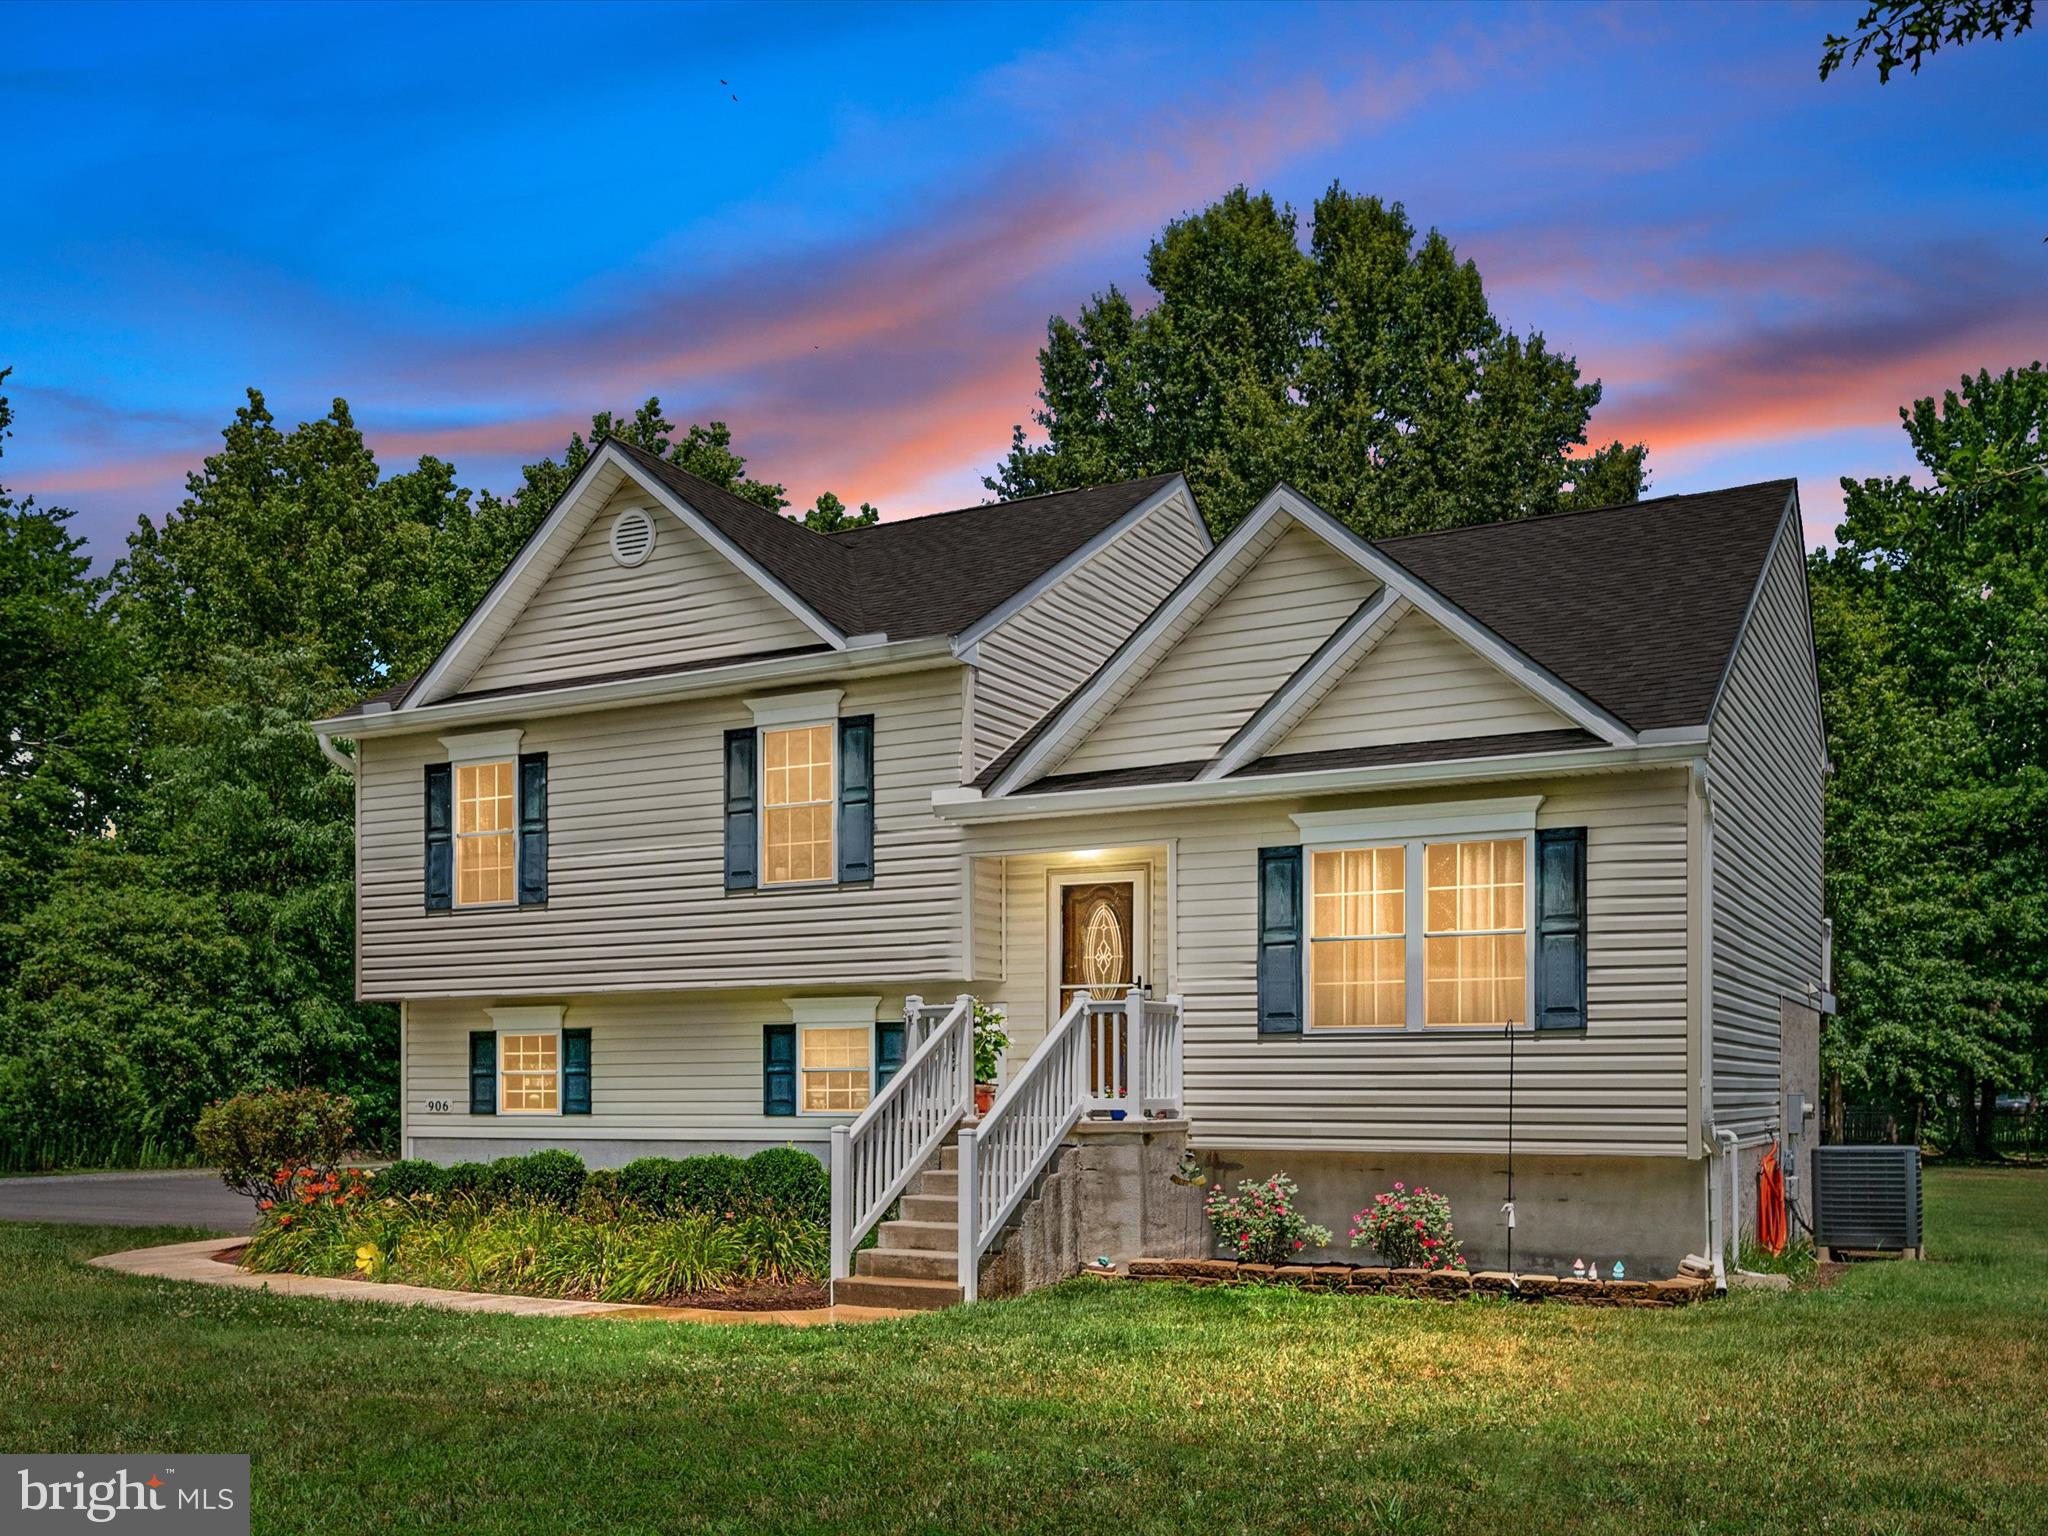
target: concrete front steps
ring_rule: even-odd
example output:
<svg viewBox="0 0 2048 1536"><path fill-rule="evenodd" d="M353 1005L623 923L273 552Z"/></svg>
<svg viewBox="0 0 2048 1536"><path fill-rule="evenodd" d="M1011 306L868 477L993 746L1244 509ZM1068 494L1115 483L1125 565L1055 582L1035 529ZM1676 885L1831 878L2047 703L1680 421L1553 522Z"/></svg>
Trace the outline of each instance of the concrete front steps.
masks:
<svg viewBox="0 0 2048 1536"><path fill-rule="evenodd" d="M915 1175L901 1201L898 1218L879 1224L877 1245L855 1254L853 1277L834 1282L832 1289L834 1304L933 1311L961 1303L965 1295L958 1281L958 1146L950 1140L940 1148L938 1160Z"/></svg>

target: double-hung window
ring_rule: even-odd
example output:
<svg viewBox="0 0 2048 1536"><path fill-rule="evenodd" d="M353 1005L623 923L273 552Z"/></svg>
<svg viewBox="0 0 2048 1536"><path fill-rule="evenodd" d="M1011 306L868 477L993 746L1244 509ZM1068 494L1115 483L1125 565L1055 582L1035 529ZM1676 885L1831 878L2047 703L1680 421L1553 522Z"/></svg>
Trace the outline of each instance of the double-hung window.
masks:
<svg viewBox="0 0 2048 1536"><path fill-rule="evenodd" d="M1315 848L1308 861L1310 1028L1406 1030L1439 1027L1499 1027L1530 1022L1527 836L1466 840L1415 839L1354 848Z"/></svg>
<svg viewBox="0 0 2048 1536"><path fill-rule="evenodd" d="M801 1107L805 1113L852 1113L864 1109L871 1098L873 1025L848 1027L805 1025L800 1030Z"/></svg>
<svg viewBox="0 0 2048 1536"><path fill-rule="evenodd" d="M560 1112L560 1031L522 1033L502 1032L498 1035L499 1054L499 1113L553 1114Z"/></svg>
<svg viewBox="0 0 2048 1536"><path fill-rule="evenodd" d="M455 769L455 904L463 907L514 903L516 899L517 761L509 760L458 764Z"/></svg>
<svg viewBox="0 0 2048 1536"><path fill-rule="evenodd" d="M834 835L835 805L835 743L837 723L761 729L762 763L762 883L768 885L828 882L836 878Z"/></svg>

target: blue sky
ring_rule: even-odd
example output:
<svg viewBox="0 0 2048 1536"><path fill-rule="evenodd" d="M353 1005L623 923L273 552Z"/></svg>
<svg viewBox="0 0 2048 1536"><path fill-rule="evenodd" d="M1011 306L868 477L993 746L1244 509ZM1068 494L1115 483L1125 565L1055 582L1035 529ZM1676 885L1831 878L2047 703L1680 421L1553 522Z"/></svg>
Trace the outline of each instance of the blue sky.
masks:
<svg viewBox="0 0 2048 1536"><path fill-rule="evenodd" d="M1824 538L1839 504L1836 478L1908 468L1895 408L1977 367L2004 368L2048 355L2048 33L1946 54L1881 88L1868 66L1818 83L1820 37L1853 21L1862 0L1804 6L942 7L0 6L0 78L8 147L0 177L0 359L19 415L4 482L70 507L104 559L139 515L162 516L252 384L291 422L346 396L387 468L430 452L456 462L467 483L503 487L592 414L659 394L675 420L727 419L757 473L903 515L969 502L1030 408L1043 323L1113 281L1138 289L1150 235L1241 181L1306 207L1331 181L1398 200L1477 260L1499 313L1575 355L1608 389L1593 435L1646 440L1659 492L1796 473L1813 536Z"/></svg>

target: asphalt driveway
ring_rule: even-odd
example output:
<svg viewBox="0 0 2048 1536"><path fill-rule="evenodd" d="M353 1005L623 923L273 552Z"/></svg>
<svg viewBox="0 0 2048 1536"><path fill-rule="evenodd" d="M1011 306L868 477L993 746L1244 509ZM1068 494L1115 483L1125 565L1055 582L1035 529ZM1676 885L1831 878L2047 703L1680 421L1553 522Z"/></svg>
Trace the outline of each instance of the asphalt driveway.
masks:
<svg viewBox="0 0 2048 1536"><path fill-rule="evenodd" d="M229 1191L211 1170L86 1173L0 1178L0 1221L127 1226L183 1225L236 1233L247 1232L253 1225L255 1213L250 1201Z"/></svg>

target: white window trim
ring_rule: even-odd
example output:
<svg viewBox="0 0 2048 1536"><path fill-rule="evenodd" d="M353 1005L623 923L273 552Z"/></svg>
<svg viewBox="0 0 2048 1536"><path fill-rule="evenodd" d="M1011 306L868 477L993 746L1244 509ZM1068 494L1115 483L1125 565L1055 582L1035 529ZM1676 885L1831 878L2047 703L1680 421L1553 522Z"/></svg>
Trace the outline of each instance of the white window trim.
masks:
<svg viewBox="0 0 2048 1536"><path fill-rule="evenodd" d="M837 809L842 788L838 715L819 717L805 714L763 725L757 710L756 743L757 845L756 853L757 889L778 891L828 888L839 885ZM766 799L766 759L765 738L770 732L829 727L833 794L825 803L831 808L829 874L816 879L775 881L769 880L767 834L770 808ZM839 690L828 690L836 708ZM804 695L805 699L817 699L825 695Z"/></svg>
<svg viewBox="0 0 2048 1536"><path fill-rule="evenodd" d="M486 1009L494 1027L495 1076L493 1086L495 1114L537 1118L561 1117L563 1094L562 1006L533 1006L529 1005ZM504 1102L504 1044L508 1035L549 1035L555 1038L556 1107L552 1110L507 1109Z"/></svg>
<svg viewBox="0 0 2048 1536"><path fill-rule="evenodd" d="M844 689L832 688L749 698L742 700L751 713L757 728L780 728L819 723L825 719L837 720Z"/></svg>
<svg viewBox="0 0 2048 1536"><path fill-rule="evenodd" d="M513 909L519 905L521 841L518 828L520 794L519 761L523 730L512 728L444 736L439 739L447 752L450 772L451 911L484 911ZM464 903L460 897L460 847L464 835L460 831L460 773L462 768L495 764L508 761L513 767L512 897L505 901Z"/></svg>
<svg viewBox="0 0 2048 1536"><path fill-rule="evenodd" d="M784 999L796 1027L795 1060L797 1114L801 1117L847 1120L847 1112L843 1110L810 1110L805 1107L804 1033L811 1028L865 1028L869 1033L869 1103L873 1102L877 1089L878 1052L874 1032L881 1000L878 996L791 998Z"/></svg>
<svg viewBox="0 0 2048 1536"><path fill-rule="evenodd" d="M1510 1023L1517 1034L1533 1031L1535 903L1534 825L1519 833L1513 828L1486 830L1436 830L1399 837L1382 836L1370 840L1340 839L1303 845L1300 905L1303 921L1301 996L1303 1000L1304 1032L1336 1037L1408 1038L1412 1036L1486 1038L1502 1033L1504 1026L1483 1024L1430 1024L1426 1022L1426 888L1427 845L1465 841L1507 841L1519 836L1524 846L1524 981L1522 1017ZM1361 1025L1318 1025L1314 1019L1313 945L1339 941L1314 937L1313 855L1318 852L1360 851L1398 846L1404 850L1404 1024L1400 1027ZM1299 823L1325 815L1335 818L1378 813L1321 813L1293 818Z"/></svg>
<svg viewBox="0 0 2048 1536"><path fill-rule="evenodd" d="M1105 867L1067 866L1048 871L1047 974L1048 1029L1063 1015L1061 975L1063 967L1062 934L1064 891L1071 886L1123 881L1133 884L1133 933L1132 966L1134 979L1147 980L1150 961L1149 948L1152 923L1149 895L1149 867L1142 865L1117 865Z"/></svg>

